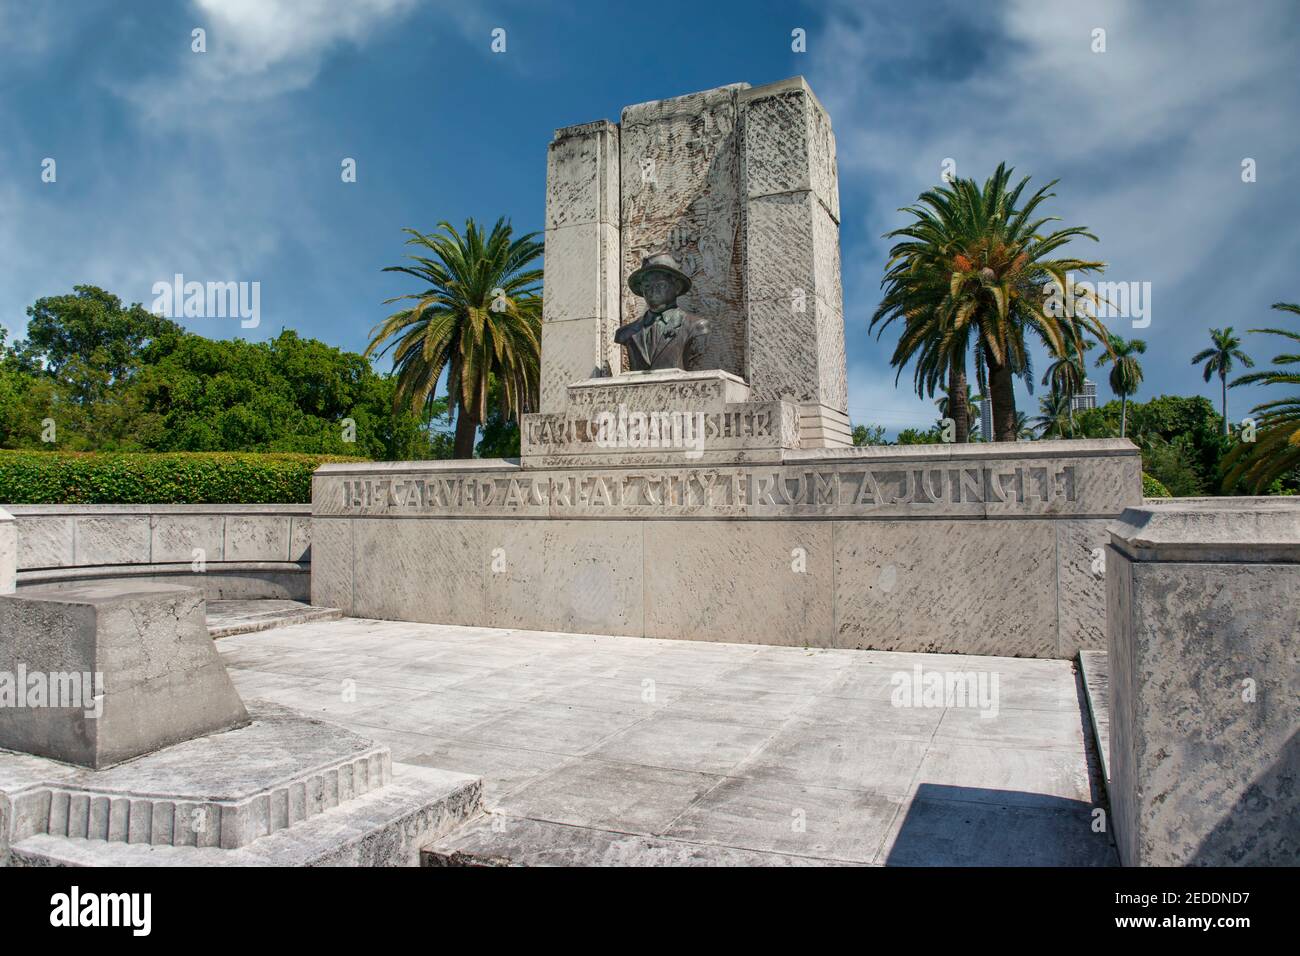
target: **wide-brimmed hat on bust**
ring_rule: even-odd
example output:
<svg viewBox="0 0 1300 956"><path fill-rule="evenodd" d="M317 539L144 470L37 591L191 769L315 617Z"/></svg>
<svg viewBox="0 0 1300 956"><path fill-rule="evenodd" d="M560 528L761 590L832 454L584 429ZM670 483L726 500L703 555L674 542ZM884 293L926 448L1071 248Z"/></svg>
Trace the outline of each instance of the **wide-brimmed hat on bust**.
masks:
<svg viewBox="0 0 1300 956"><path fill-rule="evenodd" d="M633 272L628 279L628 287L635 295L642 296L642 282L650 275L657 272L669 275L678 283L677 295L682 295L691 288L691 280L679 267L675 259L669 253L663 252L643 258L641 267Z"/></svg>

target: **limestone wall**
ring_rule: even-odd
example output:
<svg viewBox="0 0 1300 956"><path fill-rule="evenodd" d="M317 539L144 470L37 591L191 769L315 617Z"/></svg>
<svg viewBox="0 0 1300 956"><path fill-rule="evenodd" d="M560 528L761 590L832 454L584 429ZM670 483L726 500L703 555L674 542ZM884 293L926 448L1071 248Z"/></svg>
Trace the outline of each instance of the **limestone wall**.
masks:
<svg viewBox="0 0 1300 956"><path fill-rule="evenodd" d="M441 623L753 643L1071 658L1080 647L1105 647L1104 547L1106 523L1140 501L1140 458L1127 440L791 452L778 464L526 469L507 461L325 465L316 472L313 494L313 600L357 616Z"/></svg>
<svg viewBox="0 0 1300 956"><path fill-rule="evenodd" d="M209 599L306 598L309 591L311 518L309 505L5 505L15 520L17 587L127 578L203 586ZM0 539L0 568L3 572L3 543Z"/></svg>

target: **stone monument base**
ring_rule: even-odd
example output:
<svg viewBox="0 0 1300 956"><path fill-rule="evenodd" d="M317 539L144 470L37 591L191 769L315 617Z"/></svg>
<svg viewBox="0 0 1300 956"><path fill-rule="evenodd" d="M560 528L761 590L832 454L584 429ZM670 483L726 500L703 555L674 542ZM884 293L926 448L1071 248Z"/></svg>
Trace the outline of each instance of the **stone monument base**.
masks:
<svg viewBox="0 0 1300 956"><path fill-rule="evenodd" d="M317 469L313 490L313 604L339 608L349 616L463 625L783 645L1070 658L1082 647L1105 647L1104 548L1107 522L1141 500L1140 453L1125 439L870 448L786 450L777 461L692 462L674 448L659 463L621 466L575 460L566 467L530 467L510 461L339 463Z"/></svg>
<svg viewBox="0 0 1300 956"><path fill-rule="evenodd" d="M108 770L93 771L34 756L0 751L0 865L145 866L199 866L418 865L420 850L480 810L481 785L477 777L391 762L389 750L345 729L272 704L254 701L249 706L253 722L240 729L190 740Z"/></svg>

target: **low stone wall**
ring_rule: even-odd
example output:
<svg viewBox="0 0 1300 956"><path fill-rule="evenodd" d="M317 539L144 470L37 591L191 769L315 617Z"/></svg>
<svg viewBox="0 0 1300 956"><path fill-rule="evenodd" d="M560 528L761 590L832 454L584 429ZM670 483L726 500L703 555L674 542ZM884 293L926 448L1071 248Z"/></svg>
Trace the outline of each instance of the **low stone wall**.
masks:
<svg viewBox="0 0 1300 956"><path fill-rule="evenodd" d="M17 569L17 527L12 515L0 507L0 594L12 593L15 589Z"/></svg>
<svg viewBox="0 0 1300 956"><path fill-rule="evenodd" d="M1110 788L1117 848L1125 865L1300 865L1300 608L1300 502L1276 498L1177 500L1128 510L1112 528L1108 557Z"/></svg>
<svg viewBox="0 0 1300 956"><path fill-rule="evenodd" d="M17 586L60 586L126 578L138 583L179 583L202 588L208 600L246 600L264 598L304 600L309 599L311 518L309 505L7 505L16 531ZM3 533L0 529L0 573L4 563Z"/></svg>
<svg viewBox="0 0 1300 956"><path fill-rule="evenodd" d="M791 451L776 464L687 464L526 469L511 461L371 463L322 465L313 482L313 600L358 616L441 623L753 643L1070 658L1082 647L1105 647L1103 547L1107 522L1141 501L1140 456L1131 442L1108 440Z"/></svg>

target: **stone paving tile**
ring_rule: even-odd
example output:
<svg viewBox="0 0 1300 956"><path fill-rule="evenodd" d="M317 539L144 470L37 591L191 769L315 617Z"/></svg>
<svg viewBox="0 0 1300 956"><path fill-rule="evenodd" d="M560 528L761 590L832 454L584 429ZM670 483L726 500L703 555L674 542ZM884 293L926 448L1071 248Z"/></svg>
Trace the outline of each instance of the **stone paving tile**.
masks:
<svg viewBox="0 0 1300 956"><path fill-rule="evenodd" d="M693 804L725 779L717 775L667 769L595 759L578 759L561 766L513 791L494 808L515 816L568 824L635 833L657 833L666 828Z"/></svg>
<svg viewBox="0 0 1300 956"><path fill-rule="evenodd" d="M896 798L861 791L812 786L780 776L728 778L700 799L660 835L746 849L862 863L873 862L903 802Z"/></svg>
<svg viewBox="0 0 1300 956"><path fill-rule="evenodd" d="M995 747L1066 750L1077 754L1082 762L1085 753L1084 728L1079 711L1019 710L1002 707L986 716L977 708L948 707L935 734L936 741L952 741L984 744Z"/></svg>
<svg viewBox="0 0 1300 956"><path fill-rule="evenodd" d="M908 794L929 747L925 740L880 733L869 727L828 727L807 721L792 721L779 729L773 738L756 753L731 771L732 775L783 778L821 787L859 790L902 798Z"/></svg>
<svg viewBox="0 0 1300 956"><path fill-rule="evenodd" d="M608 711L570 705L539 702L528 702L500 716L472 727L456 736L461 739L492 743L515 748L544 750L575 755L589 751L620 731L638 724L644 719L636 715L612 713Z"/></svg>
<svg viewBox="0 0 1300 956"><path fill-rule="evenodd" d="M454 691L437 690L418 695L405 701L401 707L383 705L356 712L345 723L362 727L382 728L456 739L480 725L514 711L520 705L496 699L479 697Z"/></svg>
<svg viewBox="0 0 1300 956"><path fill-rule="evenodd" d="M716 682L704 686L688 689L667 705L667 713L676 716L688 716L733 722L755 727L779 726L806 710L813 701L805 695L757 690L720 682Z"/></svg>
<svg viewBox="0 0 1300 956"><path fill-rule="evenodd" d="M466 859L477 865L570 866L765 866L796 867L844 865L838 862L684 841L493 814L472 822L439 840L426 854L432 865L457 865Z"/></svg>
<svg viewBox="0 0 1300 956"><path fill-rule="evenodd" d="M571 755L501 747L475 741L460 741L426 735L384 730L374 731L375 739L391 748L396 761L475 775L483 779L484 805L493 809L510 793L574 759Z"/></svg>
<svg viewBox="0 0 1300 956"><path fill-rule="evenodd" d="M770 727L754 727L730 721L676 715L665 711L639 721L592 750L590 755L601 759L674 769L717 774L727 774L771 739L773 731Z"/></svg>
<svg viewBox="0 0 1300 956"><path fill-rule="evenodd" d="M937 787L949 787L950 799L992 800L1002 804L1060 808L1063 800L1090 807L1099 795L1093 793L1093 783L1087 763L1069 750L1023 749L935 740L927 748L908 793L914 796L920 790Z"/></svg>
<svg viewBox="0 0 1300 956"><path fill-rule="evenodd" d="M865 700L829 697L815 697L796 719L808 727L834 728L842 732L858 731L926 740L931 739L940 725L944 712L944 708L914 707L897 707L886 700Z"/></svg>

